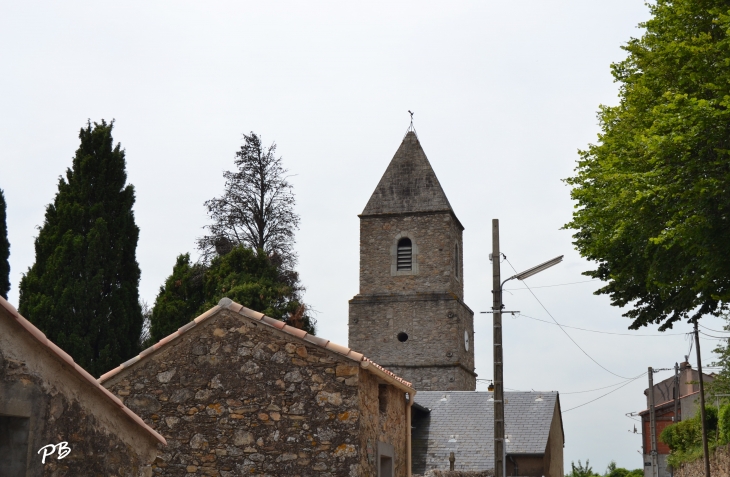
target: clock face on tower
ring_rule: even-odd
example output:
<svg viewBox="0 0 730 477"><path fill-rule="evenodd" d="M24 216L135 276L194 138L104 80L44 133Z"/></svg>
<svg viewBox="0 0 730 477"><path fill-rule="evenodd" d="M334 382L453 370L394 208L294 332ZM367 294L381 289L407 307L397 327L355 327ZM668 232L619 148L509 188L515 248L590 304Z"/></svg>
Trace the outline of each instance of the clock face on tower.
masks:
<svg viewBox="0 0 730 477"><path fill-rule="evenodd" d="M469 336L468 331L465 330L464 333L464 342L465 350L468 351L469 351Z"/></svg>

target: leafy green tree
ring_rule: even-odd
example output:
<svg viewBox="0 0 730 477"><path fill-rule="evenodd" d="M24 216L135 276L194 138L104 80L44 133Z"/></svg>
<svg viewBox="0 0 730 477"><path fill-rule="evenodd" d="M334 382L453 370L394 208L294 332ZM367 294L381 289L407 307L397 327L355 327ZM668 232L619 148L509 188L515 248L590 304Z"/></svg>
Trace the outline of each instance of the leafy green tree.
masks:
<svg viewBox="0 0 730 477"><path fill-rule="evenodd" d="M574 462L571 462L571 472L565 475L568 477L600 477L600 475L596 473L595 474L589 464L588 458L584 467L579 459L577 467Z"/></svg>
<svg viewBox="0 0 730 477"><path fill-rule="evenodd" d="M93 375L99 375L138 353L142 319L138 290L140 270L135 256L139 232L132 209L135 199L133 186L127 184L125 154L118 143L114 147L112 135L113 123L103 121L80 129L80 145L64 178L59 178L58 191L52 204L47 206L44 223L35 241L36 261L21 280L19 311Z"/></svg>
<svg viewBox="0 0 730 477"><path fill-rule="evenodd" d="M150 318L151 325L150 329L151 341L155 342L170 334L199 315L204 306L205 301L204 278L206 267L201 264L192 264L188 253L177 257L172 273L166 280L164 285L160 287L159 293L154 304Z"/></svg>
<svg viewBox="0 0 730 477"><path fill-rule="evenodd" d="M8 261L10 253L10 245L8 239L8 235L6 217L6 203L2 189L0 189L0 296L6 299L8 298L8 292L10 289L10 266Z"/></svg>
<svg viewBox="0 0 730 477"><path fill-rule="evenodd" d="M696 415L693 417L668 426L663 430L659 436L659 440L669 446L671 453L668 460L669 464L676 468L682 463L691 461L703 456L702 440L702 423L700 410L698 409ZM708 435L708 441L712 450L718 443L718 409L711 406L705 406L705 419Z"/></svg>
<svg viewBox="0 0 730 477"><path fill-rule="evenodd" d="M577 202L573 218L565 227L576 230L573 242L583 257L597 263L597 268L584 274L608 282L595 293L610 295L612 305L631 307L625 315L633 320L630 328L635 329L650 323L660 324L663 331L679 320L696 320L706 314L720 314L730 296L730 113L730 38L730 6L726 0L659 0L648 4L652 18L642 25L646 29L642 38L630 40L623 48L629 54L625 60L612 65L613 76L620 86L618 106L602 106L598 115L601 131L597 142L581 152L575 176L566 180L572 187L571 197Z"/></svg>
<svg viewBox="0 0 730 477"><path fill-rule="evenodd" d="M644 473L642 469L638 469L630 470L623 468L618 468L614 460L608 466L606 471L603 477L643 477Z"/></svg>
<svg viewBox="0 0 730 477"><path fill-rule="evenodd" d="M314 323L305 312L305 308L299 301L292 285L287 282L287 272L261 249L258 253L239 244L226 254L214 258L209 265L191 263L189 254L179 255L172 274L161 288L152 310L151 321L151 338L154 342L173 332L219 302L221 298L227 297L249 308L303 329L314 334Z"/></svg>

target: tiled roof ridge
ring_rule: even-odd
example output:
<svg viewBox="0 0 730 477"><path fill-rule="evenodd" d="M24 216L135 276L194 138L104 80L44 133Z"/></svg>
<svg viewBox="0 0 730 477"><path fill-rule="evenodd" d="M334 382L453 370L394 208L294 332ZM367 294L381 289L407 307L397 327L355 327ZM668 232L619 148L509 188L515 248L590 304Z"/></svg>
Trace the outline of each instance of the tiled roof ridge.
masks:
<svg viewBox="0 0 730 477"><path fill-rule="evenodd" d="M45 334L24 317L6 300L0 295L0 305L14 318L17 323L56 356L70 367L85 380L87 381L137 424L149 433L158 441L166 445L166 439L148 425L136 414L124 405L122 401L105 388L90 374L76 363L71 356L46 337Z"/></svg>
<svg viewBox="0 0 730 477"><path fill-rule="evenodd" d="M658 408L666 406L669 404L673 404L675 400L673 399L657 404L655 404L655 408ZM679 400L692 396L696 394L699 394L700 391L694 391L694 392L683 395L679 397ZM638 414L646 413L650 412L648 408L638 412L640 413Z"/></svg>
<svg viewBox="0 0 730 477"><path fill-rule="evenodd" d="M400 377L376 363L369 358L363 356L363 360L369 363L388 375L393 378L409 387L412 387L412 383L409 382Z"/></svg>
<svg viewBox="0 0 730 477"><path fill-rule="evenodd" d="M135 364L181 336L191 329L224 309L228 309L245 317L276 329L319 347L336 353L357 362L366 361L408 387L412 387L411 383L406 381L359 353L349 348L320 337L312 335L301 329L288 325L281 321L267 316L262 313L249 309L235 302L224 296L218 304L205 312L173 333L165 337L133 358L104 374L98 380L99 385L123 370Z"/></svg>
<svg viewBox="0 0 730 477"><path fill-rule="evenodd" d="M439 391L437 390L429 390L427 391L418 391L421 393L427 392L436 393L468 393L472 394L476 393L485 394L491 394L494 392L488 391L480 391L476 390L472 391L464 390L443 390ZM504 391L504 394L555 394L555 395L559 394L559 391L553 391Z"/></svg>

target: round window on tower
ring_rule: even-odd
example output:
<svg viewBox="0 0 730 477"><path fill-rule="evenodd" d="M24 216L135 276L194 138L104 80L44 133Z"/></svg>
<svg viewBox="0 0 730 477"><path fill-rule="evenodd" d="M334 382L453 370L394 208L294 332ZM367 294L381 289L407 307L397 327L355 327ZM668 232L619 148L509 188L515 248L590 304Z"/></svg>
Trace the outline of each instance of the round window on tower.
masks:
<svg viewBox="0 0 730 477"><path fill-rule="evenodd" d="M465 330L464 335L464 342L465 350L468 351L469 351L469 336L468 331Z"/></svg>
<svg viewBox="0 0 730 477"><path fill-rule="evenodd" d="M407 333L403 332L399 332L397 336L398 341L402 342L406 342L408 339L409 338Z"/></svg>

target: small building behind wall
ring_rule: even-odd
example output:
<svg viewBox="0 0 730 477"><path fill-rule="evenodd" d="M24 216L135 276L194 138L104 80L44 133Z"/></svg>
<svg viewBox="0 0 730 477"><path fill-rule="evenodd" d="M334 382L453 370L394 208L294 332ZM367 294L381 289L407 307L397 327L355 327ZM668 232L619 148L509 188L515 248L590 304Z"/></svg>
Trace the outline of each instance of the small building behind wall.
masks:
<svg viewBox="0 0 730 477"><path fill-rule="evenodd" d="M91 475L152 476L151 465L157 455L157 445L164 446L165 440L74 362L71 357L46 338L44 334L23 317L6 301L0 296L0 476L7 477L54 475L80 476Z"/></svg>
<svg viewBox="0 0 730 477"><path fill-rule="evenodd" d="M678 378L676 384L674 375L657 383L653 387L655 410L657 445L657 477L671 477L672 473L667 461L670 451L669 447L658 439L664 429L675 422L691 419L699 409L699 372L687 362L681 362L679 366ZM646 397L647 408L638 413L642 420L642 440L644 476L649 477L654 477L651 455L651 431L649 407L649 389L645 389L644 393ZM703 374L703 380L705 385L713 381L714 375ZM678 414L675 418L675 397ZM709 401L707 405L713 405Z"/></svg>
<svg viewBox="0 0 730 477"><path fill-rule="evenodd" d="M361 354L243 307L226 298L215 307L133 359L101 377L100 382L140 415L148 424L166 437L169 448L161 457L154 470L157 475L217 475L228 477L241 475L409 477L410 399L415 393L410 384L382 368Z"/></svg>
<svg viewBox="0 0 730 477"><path fill-rule="evenodd" d="M474 472L494 469L494 444L493 423L494 409L493 392L447 391L420 391L415 398L413 421L413 473L424 474L430 470L449 470L449 453L455 453L455 470ZM505 392L506 462L506 476L563 477L563 457L564 437L558 392Z"/></svg>

